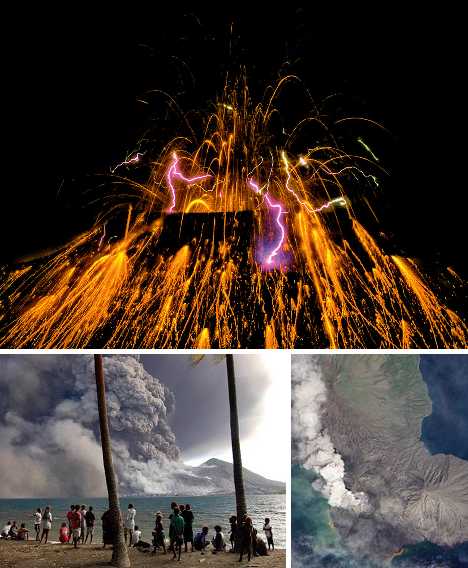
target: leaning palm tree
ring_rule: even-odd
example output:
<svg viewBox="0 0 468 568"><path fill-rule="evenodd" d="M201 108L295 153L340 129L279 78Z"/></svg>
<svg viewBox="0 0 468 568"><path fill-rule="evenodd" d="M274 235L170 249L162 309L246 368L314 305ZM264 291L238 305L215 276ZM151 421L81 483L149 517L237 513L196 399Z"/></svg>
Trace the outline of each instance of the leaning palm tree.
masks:
<svg viewBox="0 0 468 568"><path fill-rule="evenodd" d="M108 420L102 355L94 355L98 409L100 425L101 444L102 450L104 467L108 496L110 516L112 525L119 528L115 532L115 539L113 545L113 551L111 565L121 568L130 568L131 565L126 544L124 539L117 483L116 476L113 464L111 443Z"/></svg>
<svg viewBox="0 0 468 568"><path fill-rule="evenodd" d="M237 401L234 362L232 354L226 354L226 361L229 397L230 417L231 438L233 459L233 472L236 501L237 517L240 523L247 510L243 479L243 472L240 445L239 427L238 418Z"/></svg>

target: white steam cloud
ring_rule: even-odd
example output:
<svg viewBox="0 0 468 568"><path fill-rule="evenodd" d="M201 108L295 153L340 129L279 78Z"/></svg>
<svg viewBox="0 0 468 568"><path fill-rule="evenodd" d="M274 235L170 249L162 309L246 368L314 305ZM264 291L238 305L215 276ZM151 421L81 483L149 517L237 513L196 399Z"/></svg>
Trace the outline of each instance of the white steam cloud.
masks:
<svg viewBox="0 0 468 568"><path fill-rule="evenodd" d="M329 435L322 425L321 417L326 401L327 395L326 386L321 377L321 372L313 358L306 356L293 356L292 361L292 436L295 449L295 461L299 462L303 467L314 471L319 477L313 484L314 489L319 491L328 499L330 506L348 509L358 513L370 510L369 501L364 493L353 493L346 488L344 481L344 463L340 454L336 452Z"/></svg>

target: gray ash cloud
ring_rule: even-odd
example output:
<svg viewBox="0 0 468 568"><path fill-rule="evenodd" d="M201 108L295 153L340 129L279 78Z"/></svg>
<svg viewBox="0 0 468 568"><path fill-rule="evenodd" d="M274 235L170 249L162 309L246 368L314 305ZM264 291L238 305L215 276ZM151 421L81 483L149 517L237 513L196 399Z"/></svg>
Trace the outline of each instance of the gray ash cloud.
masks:
<svg viewBox="0 0 468 568"><path fill-rule="evenodd" d="M0 453L2 460L0 471L0 497L8 497L54 495L102 495L106 494L99 440L99 431L93 357L85 355L44 355L6 355L1 357L0 384ZM108 408L117 470L122 493L163 492L169 485L169 472L181 467L175 437L168 420L175 407L175 398L168 388L147 372L136 357L113 355L104 359L108 400Z"/></svg>

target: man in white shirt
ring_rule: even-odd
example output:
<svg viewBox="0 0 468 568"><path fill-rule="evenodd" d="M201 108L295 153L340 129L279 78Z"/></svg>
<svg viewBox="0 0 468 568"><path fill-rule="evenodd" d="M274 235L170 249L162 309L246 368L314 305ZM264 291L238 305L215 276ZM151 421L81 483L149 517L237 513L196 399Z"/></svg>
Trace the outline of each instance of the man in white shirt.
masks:
<svg viewBox="0 0 468 568"><path fill-rule="evenodd" d="M127 543L127 535L129 535L129 546L132 546L133 542L133 535L135 528L135 523L136 511L132 504L129 504L126 515L124 527L124 535L126 545Z"/></svg>

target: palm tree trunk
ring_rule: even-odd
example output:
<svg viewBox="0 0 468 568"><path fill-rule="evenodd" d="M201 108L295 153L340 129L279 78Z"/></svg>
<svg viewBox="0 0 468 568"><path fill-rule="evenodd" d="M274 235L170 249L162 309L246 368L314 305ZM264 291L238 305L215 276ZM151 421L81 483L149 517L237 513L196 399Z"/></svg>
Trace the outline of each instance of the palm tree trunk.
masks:
<svg viewBox="0 0 468 568"><path fill-rule="evenodd" d="M111 520L113 526L119 528L115 532L115 537L111 565L121 568L130 568L131 566L127 548L124 539L117 483L113 462L105 392L105 385L102 355L94 355L98 407L100 426L101 443L105 475L108 494L109 507Z"/></svg>
<svg viewBox="0 0 468 568"><path fill-rule="evenodd" d="M233 461L233 471L236 501L237 516L239 527L242 520L243 516L247 514L247 510L243 479L243 474L240 444L238 417L236 387L233 354L227 354L226 358L228 385L230 413L230 421Z"/></svg>

